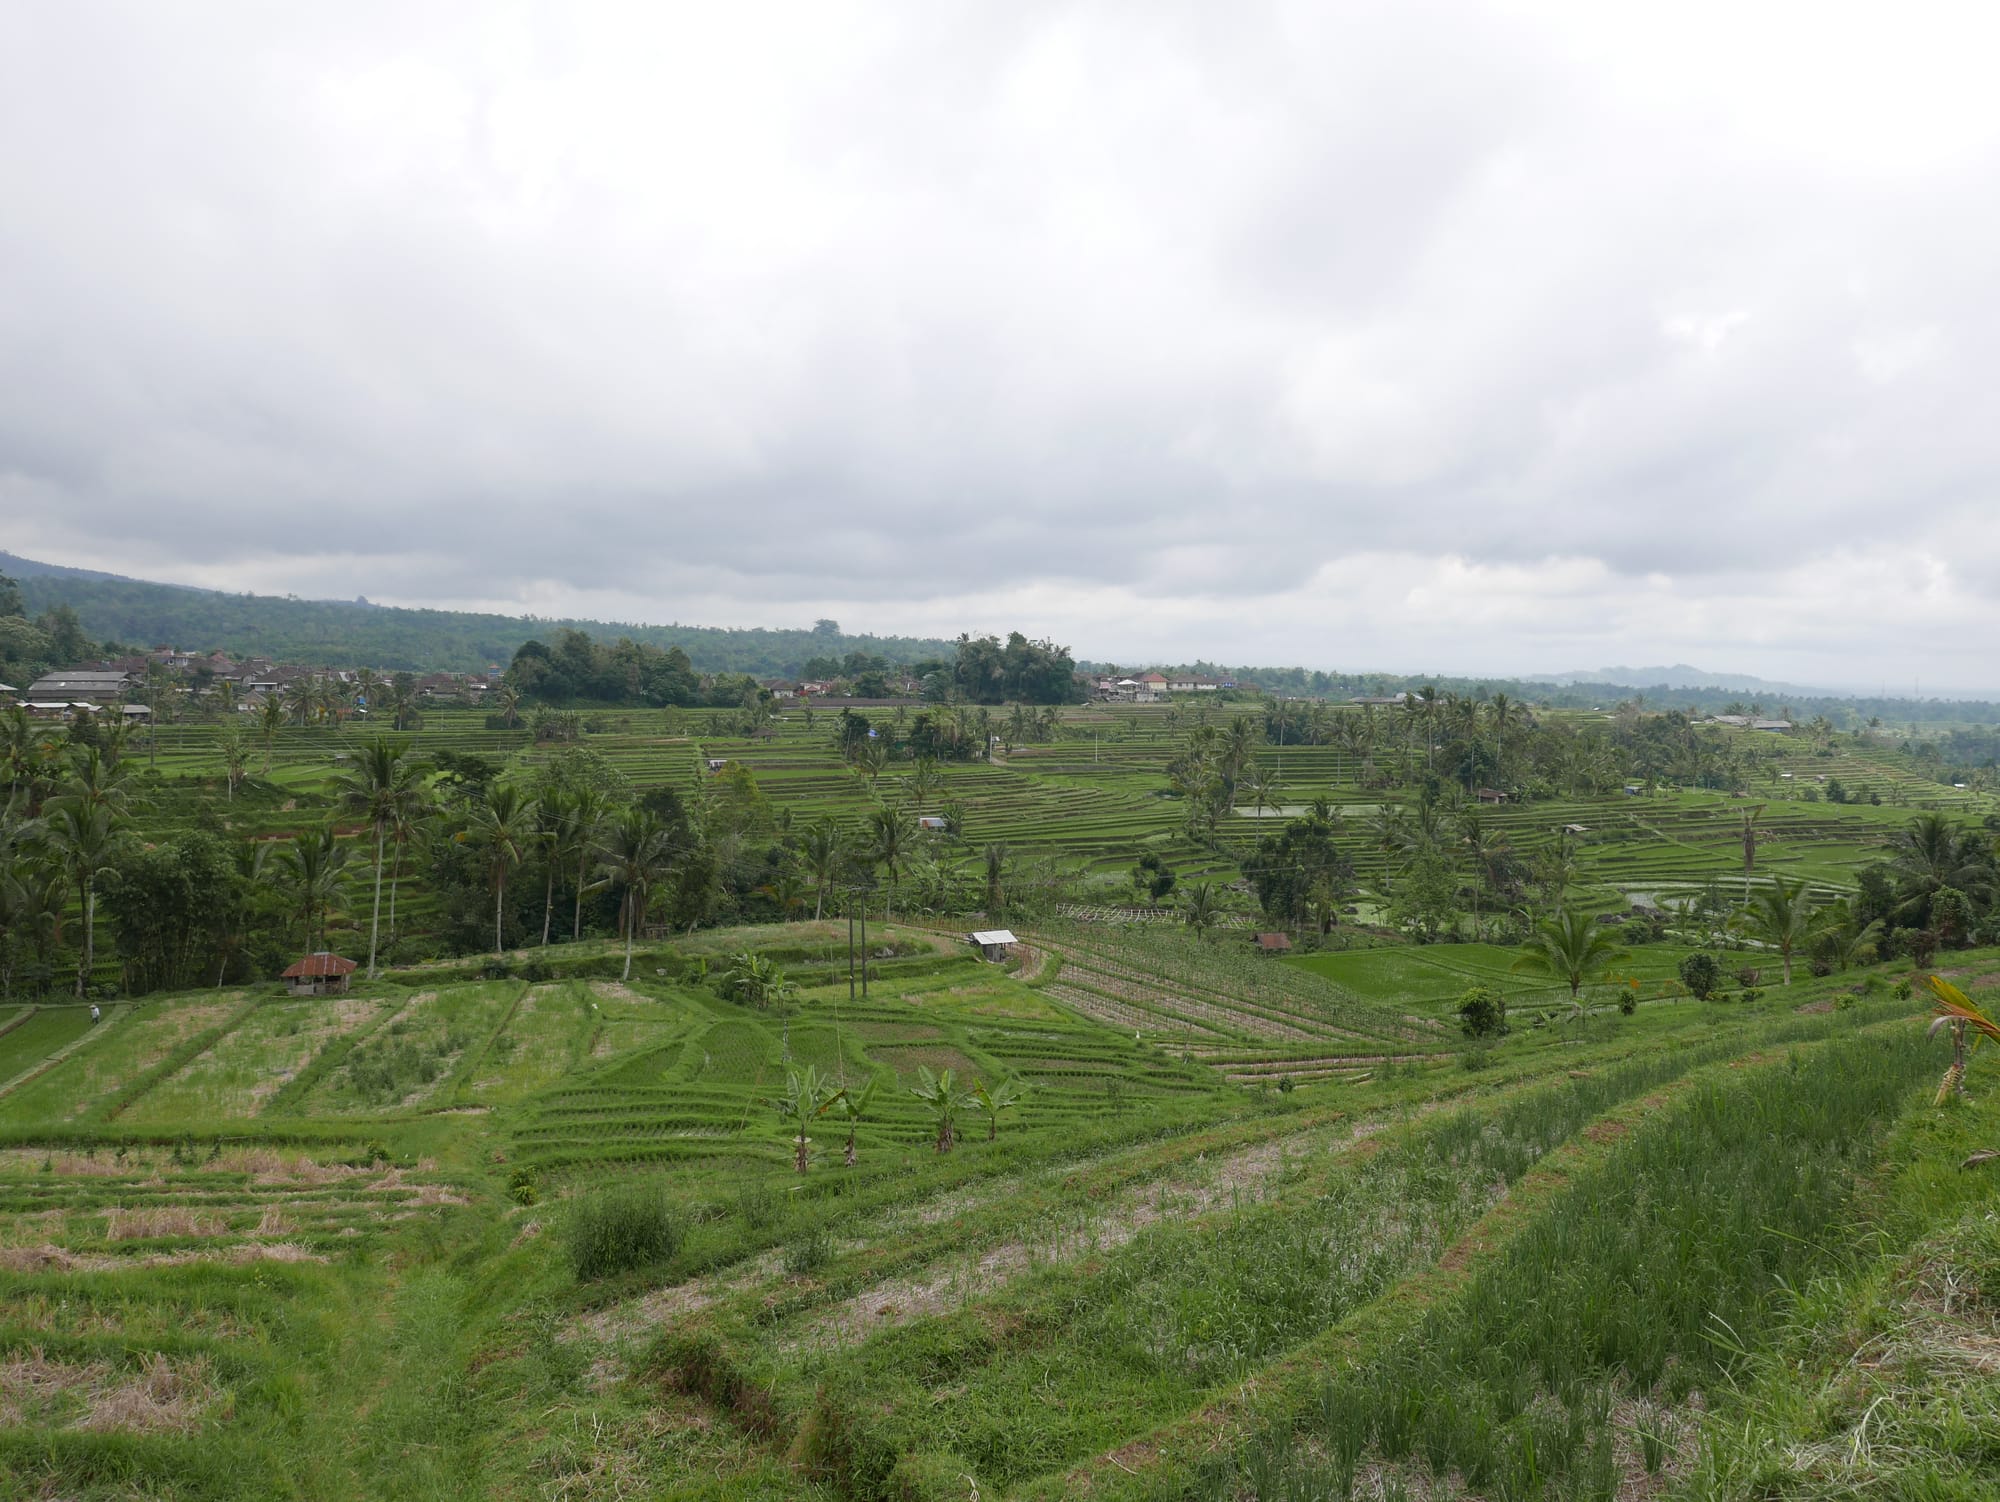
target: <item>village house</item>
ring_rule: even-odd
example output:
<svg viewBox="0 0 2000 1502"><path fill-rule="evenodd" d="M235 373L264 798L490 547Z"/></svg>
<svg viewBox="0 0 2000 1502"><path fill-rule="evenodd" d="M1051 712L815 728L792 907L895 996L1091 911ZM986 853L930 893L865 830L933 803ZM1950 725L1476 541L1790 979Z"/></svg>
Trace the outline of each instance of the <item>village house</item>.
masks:
<svg viewBox="0 0 2000 1502"><path fill-rule="evenodd" d="M131 695L132 674L118 669L105 670L73 670L45 675L30 685L26 696L32 701L44 702L61 701L67 705L80 703L93 705L124 704Z"/></svg>

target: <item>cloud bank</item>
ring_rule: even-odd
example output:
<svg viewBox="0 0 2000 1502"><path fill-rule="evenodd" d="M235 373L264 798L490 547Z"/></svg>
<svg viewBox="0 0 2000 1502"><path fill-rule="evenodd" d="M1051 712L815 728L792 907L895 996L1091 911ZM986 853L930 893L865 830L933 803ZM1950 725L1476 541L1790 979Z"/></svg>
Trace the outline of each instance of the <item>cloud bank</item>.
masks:
<svg viewBox="0 0 2000 1502"><path fill-rule="evenodd" d="M2000 687L1983 647L2000 618L2000 297L1989 271L2000 251L2000 102L1983 75L2000 20L1971 6L1466 4L497 6L80 4L0 8L0 527L14 552L217 587L740 625L837 617L854 630L945 632L1020 626L1101 658L1190 658L1493 673L1660 659L1839 685Z"/></svg>

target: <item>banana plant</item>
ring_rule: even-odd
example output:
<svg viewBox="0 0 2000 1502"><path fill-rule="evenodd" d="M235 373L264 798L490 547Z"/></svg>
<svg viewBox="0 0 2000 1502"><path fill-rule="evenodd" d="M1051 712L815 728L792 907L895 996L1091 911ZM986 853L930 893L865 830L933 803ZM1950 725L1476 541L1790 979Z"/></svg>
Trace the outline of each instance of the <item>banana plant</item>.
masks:
<svg viewBox="0 0 2000 1502"><path fill-rule="evenodd" d="M846 1091L821 1078L816 1068L809 1065L802 1071L788 1073L786 1093L771 1103L788 1124L796 1127L795 1170L802 1175L808 1171L809 1128L811 1124L846 1096Z"/></svg>

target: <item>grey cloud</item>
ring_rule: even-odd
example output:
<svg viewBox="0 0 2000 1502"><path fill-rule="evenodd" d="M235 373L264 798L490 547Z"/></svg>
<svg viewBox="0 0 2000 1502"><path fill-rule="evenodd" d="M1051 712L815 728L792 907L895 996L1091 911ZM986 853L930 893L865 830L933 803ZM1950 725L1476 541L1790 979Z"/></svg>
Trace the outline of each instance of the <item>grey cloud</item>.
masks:
<svg viewBox="0 0 2000 1502"><path fill-rule="evenodd" d="M1992 101L1937 115L1870 104L1882 140L1859 137L1814 81L1704 61L1698 38L1734 23L1701 7L1622 48L1600 12L1444 3L1318 7L1025 6L348 8L334 21L254 5L16 7L0 25L0 504L0 525L69 561L316 593L315 556L352 557L339 591L405 599L618 598L671 618L691 599L736 621L788 620L830 601L956 631L952 589L910 590L913 566L963 571L963 594L1047 610L1023 626L1085 640L1107 590L1155 622L1199 616L1208 656L1309 656L1284 644L1345 607L1312 592L1368 557L1542 570L1501 628L1415 620L1387 593L1354 649L1447 659L1500 628L1527 653L1580 651L1553 559L1595 560L1610 660L1699 650L1687 609L1821 557L1879 558L1882 594L1921 556L1957 565L1962 630L1983 617L1998 550L1971 536L1996 474L1993 142ZM1674 581L1653 618L1612 608L1652 574ZM1879 654L1917 646L1883 606ZM1918 102L1925 80L1891 70L1879 83Z"/></svg>

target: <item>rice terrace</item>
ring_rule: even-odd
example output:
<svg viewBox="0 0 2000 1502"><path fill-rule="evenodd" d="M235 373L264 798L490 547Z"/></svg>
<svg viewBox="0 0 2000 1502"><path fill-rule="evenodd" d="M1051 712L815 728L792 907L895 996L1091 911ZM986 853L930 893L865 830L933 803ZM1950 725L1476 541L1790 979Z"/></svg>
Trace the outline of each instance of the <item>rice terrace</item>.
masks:
<svg viewBox="0 0 2000 1502"><path fill-rule="evenodd" d="M1993 706L1749 708L1586 687L1366 681L1150 689L1043 644L966 641L758 677L686 670L684 653L570 635L521 647L504 673L412 675L94 647L140 715L7 710L0 1071L0 1488L18 1498L1506 1499L1992 1497L2000 1470L2000 1170L1991 1013L2000 970Z"/></svg>
<svg viewBox="0 0 2000 1502"><path fill-rule="evenodd" d="M2000 1502L2000 4L1398 3L287 3L0 0L0 1502Z"/></svg>

